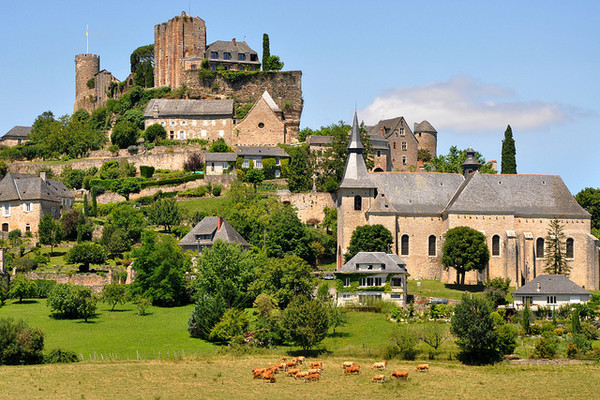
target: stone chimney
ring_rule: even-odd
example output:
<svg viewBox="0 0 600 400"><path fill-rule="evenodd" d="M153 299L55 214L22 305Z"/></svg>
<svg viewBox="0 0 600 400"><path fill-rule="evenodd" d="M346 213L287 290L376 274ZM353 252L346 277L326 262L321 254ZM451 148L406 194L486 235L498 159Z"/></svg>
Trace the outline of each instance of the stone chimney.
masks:
<svg viewBox="0 0 600 400"><path fill-rule="evenodd" d="M40 178L44 181L48 180L47 179L47 172L45 171L40 171Z"/></svg>
<svg viewBox="0 0 600 400"><path fill-rule="evenodd" d="M236 38L233 38L232 41L233 45L236 46Z"/></svg>
<svg viewBox="0 0 600 400"><path fill-rule="evenodd" d="M219 216L217 218L217 231L220 231L223 223L223 217Z"/></svg>

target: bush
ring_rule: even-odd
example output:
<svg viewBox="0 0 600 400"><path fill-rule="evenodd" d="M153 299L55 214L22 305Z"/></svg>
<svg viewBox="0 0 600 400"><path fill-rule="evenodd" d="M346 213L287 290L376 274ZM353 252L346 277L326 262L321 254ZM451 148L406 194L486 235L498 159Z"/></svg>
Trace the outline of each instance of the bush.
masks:
<svg viewBox="0 0 600 400"><path fill-rule="evenodd" d="M36 260L25 257L21 257L14 262L13 265L17 270L19 272L23 272L25 273L37 269L38 265L38 263Z"/></svg>
<svg viewBox="0 0 600 400"><path fill-rule="evenodd" d="M497 327L498 337L498 348L502 355L508 354L512 354L517 346L517 342L516 340L518 332L516 328L512 325L508 324L505 324Z"/></svg>
<svg viewBox="0 0 600 400"><path fill-rule="evenodd" d="M78 362L79 358L75 352L66 350L58 349L54 349L49 352L47 356L44 357L44 363L48 364L63 363L71 363Z"/></svg>
<svg viewBox="0 0 600 400"><path fill-rule="evenodd" d="M55 280L37 279L35 280L37 289L36 296L38 298L47 298L49 294L49 293L54 287L57 284Z"/></svg>
<svg viewBox="0 0 600 400"><path fill-rule="evenodd" d="M92 293L90 288L82 286L78 286L69 283L65 284L56 284L48 295L47 305L51 308L54 318L65 318L69 319L84 318L86 322L89 317L95 314L96 304L96 300Z"/></svg>
<svg viewBox="0 0 600 400"><path fill-rule="evenodd" d="M110 151L113 157L114 155L115 157L119 155L119 146L115 144L108 146L108 151Z"/></svg>
<svg viewBox="0 0 600 400"><path fill-rule="evenodd" d="M535 344L533 354L537 358L542 358L551 359L555 357L557 345L555 337L551 335L545 335L538 339Z"/></svg>
<svg viewBox="0 0 600 400"><path fill-rule="evenodd" d="M209 335L209 340L217 342L228 342L235 337L243 334L248 326L248 319L244 311L235 309L229 309L221 318L219 322L214 326Z"/></svg>
<svg viewBox="0 0 600 400"><path fill-rule="evenodd" d="M202 161L202 157L200 153L191 153L193 154L189 155L183 166L184 170L189 171L200 171L204 169L204 162Z"/></svg>
<svg viewBox="0 0 600 400"><path fill-rule="evenodd" d="M140 174L142 177L147 179L152 178L153 175L155 171L155 167L151 166L140 166Z"/></svg>
<svg viewBox="0 0 600 400"><path fill-rule="evenodd" d="M120 122L115 124L111 137L111 142L117 145L121 149L125 149L132 145L137 144L138 128L135 123L127 122Z"/></svg>
<svg viewBox="0 0 600 400"><path fill-rule="evenodd" d="M44 335L40 329L36 328L30 328L23 320L14 320L11 318L0 318L0 365L8 365L31 364L41 363L43 359Z"/></svg>
<svg viewBox="0 0 600 400"><path fill-rule="evenodd" d="M221 317L226 313L226 305L225 301L222 297L218 296L202 295L197 299L195 307L191 314L188 324L188 331L192 337L204 339L204 340L208 339L213 328L221 319Z"/></svg>
<svg viewBox="0 0 600 400"><path fill-rule="evenodd" d="M212 193L215 197L219 197L221 194L222 190L222 186L218 184L215 184L212 189Z"/></svg>
<svg viewBox="0 0 600 400"><path fill-rule="evenodd" d="M167 133L164 127L160 124L153 124L148 127L144 133L144 137L146 141L146 142L150 143L155 142L157 138L161 139L165 139L167 134Z"/></svg>

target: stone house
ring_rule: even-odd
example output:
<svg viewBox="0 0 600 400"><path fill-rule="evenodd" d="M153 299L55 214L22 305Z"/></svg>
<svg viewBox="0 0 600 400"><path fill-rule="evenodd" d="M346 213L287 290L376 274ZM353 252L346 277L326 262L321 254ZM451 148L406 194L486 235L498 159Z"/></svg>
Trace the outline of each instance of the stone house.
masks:
<svg viewBox="0 0 600 400"><path fill-rule="evenodd" d="M364 303L370 299L391 301L404 306L407 298L407 289L406 280L408 273L404 261L394 254L387 254L383 252L359 252L338 270L334 272L337 283L336 304L339 306Z"/></svg>
<svg viewBox="0 0 600 400"><path fill-rule="evenodd" d="M256 169L273 168L273 177L277 178L281 177L284 164L288 162L290 157L284 150L276 146L238 146L237 151L238 163L241 163L241 168L244 169L252 167ZM267 167L267 160L273 164ZM268 180L271 177L267 177Z"/></svg>
<svg viewBox="0 0 600 400"><path fill-rule="evenodd" d="M55 219L60 218L63 211L70 211L75 198L62 182L48 179L45 172L41 172L40 177L25 174L9 173L0 181L0 206L2 213L0 219L2 235L19 228L22 233L30 232L35 236L38 232L40 222L44 214L50 213Z"/></svg>
<svg viewBox="0 0 600 400"><path fill-rule="evenodd" d="M571 278L578 284L594 290L599 287L599 258L598 239L591 235L591 217L576 201L559 176L545 175L498 175L482 174L477 171L478 164L470 150L465 174L392 172L368 173L362 154L363 149L355 116L346 167L337 197L338 223L337 241L338 268L342 266L342 258L349 244L352 233L357 226L381 224L391 232L393 237L392 251L405 261L410 274L417 279L437 279L451 282L454 278L454 270L446 271L441 264L441 252L444 232L458 226L468 226L484 233L491 255L488 265L482 273L470 272L466 274L466 282L475 283L494 277L509 278L519 287L541 274L544 268L545 239L550 222L555 218L560 220L567 238L567 255L572 267Z"/></svg>
<svg viewBox="0 0 600 400"><path fill-rule="evenodd" d="M205 153L206 175L221 175L235 170L235 164L238 156L234 153L212 153L208 152Z"/></svg>
<svg viewBox="0 0 600 400"><path fill-rule="evenodd" d="M239 244L247 249L252 246L222 217L217 217L205 217L186 235L180 240L179 244L185 251L189 250L191 251L200 252L206 247L211 247L218 239L228 243Z"/></svg>
<svg viewBox="0 0 600 400"><path fill-rule="evenodd" d="M234 147L239 146L275 146L281 143L285 144L290 143L290 139L287 134L283 113L266 90L255 104L251 108L246 116L235 126L235 133L232 138L232 144Z"/></svg>
<svg viewBox="0 0 600 400"><path fill-rule="evenodd" d="M217 70L218 67L222 67L226 70L253 71L259 71L261 63L259 60L257 52L250 48L246 41L238 42L235 38L230 41L217 41L207 46L205 58L209 60L211 70ZM193 61L184 59L186 64L186 69L194 69L194 65L201 66L198 64L192 64ZM189 68L187 67L189 62Z"/></svg>
<svg viewBox="0 0 600 400"><path fill-rule="evenodd" d="M190 100L168 99L151 99L144 112L145 129L154 124L161 124L167 132L167 138L173 140L202 139L213 141L223 138L230 145L232 132L235 123L234 118L233 100Z"/></svg>
<svg viewBox="0 0 600 400"><path fill-rule="evenodd" d="M554 309L566 304L569 305L585 303L590 299L592 294L563 275L540 275L529 282L512 293L517 310L528 304L535 307L550 307Z"/></svg>
<svg viewBox="0 0 600 400"><path fill-rule="evenodd" d="M32 127L26 126L14 126L13 128L3 135L0 139L0 145L12 147L29 141L28 135L32 132Z"/></svg>

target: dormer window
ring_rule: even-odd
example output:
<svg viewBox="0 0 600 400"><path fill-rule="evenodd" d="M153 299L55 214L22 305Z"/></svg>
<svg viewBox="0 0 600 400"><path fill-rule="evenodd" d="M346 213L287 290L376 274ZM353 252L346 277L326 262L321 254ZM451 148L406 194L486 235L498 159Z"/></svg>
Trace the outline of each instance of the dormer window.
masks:
<svg viewBox="0 0 600 400"><path fill-rule="evenodd" d="M229 52L224 52L224 60L230 60L231 58L231 53Z"/></svg>
<svg viewBox="0 0 600 400"><path fill-rule="evenodd" d="M245 61L246 59L246 55L243 53L238 53L238 60L241 61Z"/></svg>
<svg viewBox="0 0 600 400"><path fill-rule="evenodd" d="M218 57L218 52L211 52L210 54L210 58L213 59L217 59Z"/></svg>

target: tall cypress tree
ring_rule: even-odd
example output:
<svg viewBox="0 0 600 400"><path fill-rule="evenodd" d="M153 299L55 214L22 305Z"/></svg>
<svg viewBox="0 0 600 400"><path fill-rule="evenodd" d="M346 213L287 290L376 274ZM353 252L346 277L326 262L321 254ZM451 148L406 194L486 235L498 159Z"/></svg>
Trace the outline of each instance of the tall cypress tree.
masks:
<svg viewBox="0 0 600 400"><path fill-rule="evenodd" d="M270 57L270 45L269 38L268 34L264 33L263 36L263 46L262 63L262 67L263 71L268 71L268 61Z"/></svg>
<svg viewBox="0 0 600 400"><path fill-rule="evenodd" d="M516 151L515 142L512 135L512 130L509 124L506 129L504 139L502 142L502 144L501 174L517 174L516 157Z"/></svg>

